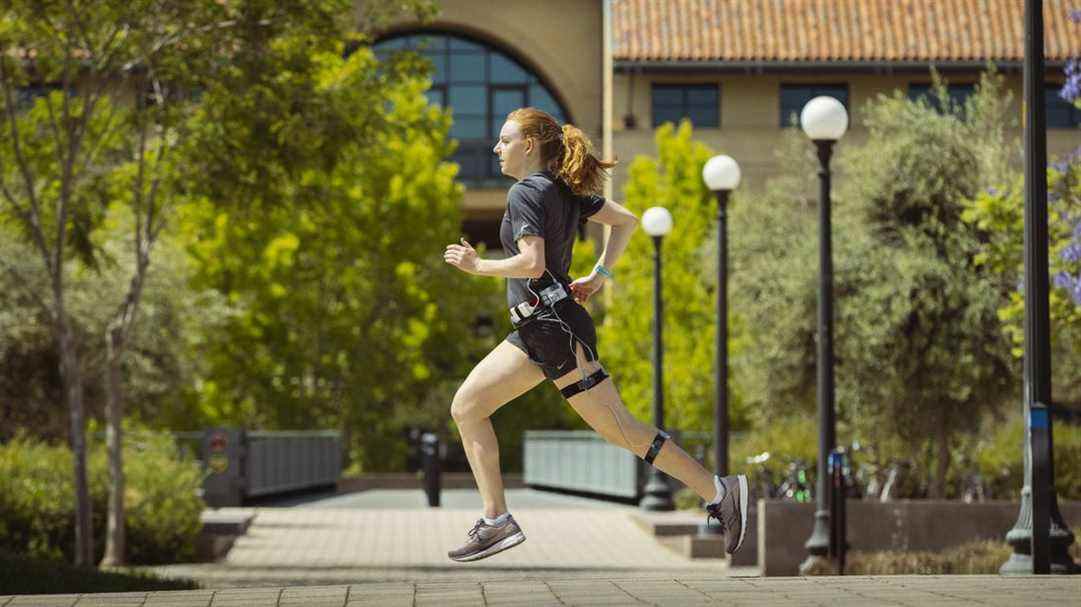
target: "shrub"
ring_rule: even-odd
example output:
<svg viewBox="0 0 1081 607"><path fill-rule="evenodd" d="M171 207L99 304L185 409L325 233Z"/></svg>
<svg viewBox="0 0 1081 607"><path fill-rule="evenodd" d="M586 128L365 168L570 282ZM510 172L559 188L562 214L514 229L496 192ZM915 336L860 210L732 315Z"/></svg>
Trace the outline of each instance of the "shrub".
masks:
<svg viewBox="0 0 1081 607"><path fill-rule="evenodd" d="M787 477L791 463L802 462L806 467L808 487L813 487L815 483L817 455L817 425L802 417L793 416L760 423L749 432L733 436L730 454L730 468L746 474L751 485L760 495L767 484L776 487ZM769 457L763 463L756 465L749 463L748 459L768 451Z"/></svg>
<svg viewBox="0 0 1081 607"><path fill-rule="evenodd" d="M676 491L673 498L674 504L677 510L701 510L703 503L700 497L690 488L685 487Z"/></svg>
<svg viewBox="0 0 1081 607"><path fill-rule="evenodd" d="M975 450L976 463L985 485L988 497L996 499L1018 499L1024 480L1023 455L1024 425L1020 415L1015 415L1005 423L1000 423L991 434L979 444ZM1055 485L1059 500L1081 500L1081 426L1060 423L1053 426Z"/></svg>
<svg viewBox="0 0 1081 607"><path fill-rule="evenodd" d="M0 550L0 586L6 594L50 594L73 593L136 592L181 590L194 590L201 587L194 580L163 578L151 573L128 571L102 571L92 567L76 567L62 561L28 558L24 555L10 554Z"/></svg>
<svg viewBox="0 0 1081 607"><path fill-rule="evenodd" d="M931 575L980 574L996 574L1003 563L1007 561L1012 551L1009 545L1002 542L986 541L970 542L942 552L916 551L852 552L847 562L845 573L855 575L909 575L914 574Z"/></svg>
<svg viewBox="0 0 1081 607"><path fill-rule="evenodd" d="M125 436L125 446L127 558L130 563L151 564L190 560L194 555L195 540L201 528L200 514L206 505L196 492L201 485L203 476L198 463L181 457L171 437L166 434L131 430ZM22 434L0 448L0 549L37 558L74 560L74 513L73 458L69 448L37 441ZM107 458L103 441L91 439L88 443L88 474L96 562L104 552L109 481Z"/></svg>

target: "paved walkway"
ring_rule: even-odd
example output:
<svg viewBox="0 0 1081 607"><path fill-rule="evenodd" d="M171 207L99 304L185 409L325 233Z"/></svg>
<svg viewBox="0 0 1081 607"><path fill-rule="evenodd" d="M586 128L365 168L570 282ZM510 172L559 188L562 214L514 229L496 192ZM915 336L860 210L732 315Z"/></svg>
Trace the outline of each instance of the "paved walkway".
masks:
<svg viewBox="0 0 1081 607"><path fill-rule="evenodd" d="M255 508L256 518L245 536L241 536L222 562L139 568L164 576L192 578L208 589L239 587L313 585L343 585L372 581L495 581L503 579L653 575L680 576L726 576L725 559L689 559L663 546L630 519L637 507L524 489L508 491L508 505L528 538L521 546L475 563L455 563L445 553L465 542L466 534L482 510L476 490L444 491L442 508L427 508L422 491L373 491L294 502L291 507Z"/></svg>
<svg viewBox="0 0 1081 607"><path fill-rule="evenodd" d="M599 579L512 580L479 582L424 582L378 583L302 588L272 588L38 597L0 597L0 607L30 606L51 607L86 607L100 605L136 605L149 607L280 606L341 607L349 606L430 607L501 606L652 605L680 607L702 605L823 606L920 606L971 605L1011 606L1026 605L1076 605L1081 592L1081 577L1012 578L993 576L918 576L779 578L742 578L639 576L617 576Z"/></svg>

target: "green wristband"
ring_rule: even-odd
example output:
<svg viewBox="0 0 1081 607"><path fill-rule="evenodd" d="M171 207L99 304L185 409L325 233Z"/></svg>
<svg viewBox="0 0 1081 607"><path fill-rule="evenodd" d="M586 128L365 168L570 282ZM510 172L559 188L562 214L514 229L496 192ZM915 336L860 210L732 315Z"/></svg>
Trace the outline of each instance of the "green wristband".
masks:
<svg viewBox="0 0 1081 607"><path fill-rule="evenodd" d="M603 265L597 264L594 269L597 273L608 278L612 278L613 276L611 272L606 268Z"/></svg>

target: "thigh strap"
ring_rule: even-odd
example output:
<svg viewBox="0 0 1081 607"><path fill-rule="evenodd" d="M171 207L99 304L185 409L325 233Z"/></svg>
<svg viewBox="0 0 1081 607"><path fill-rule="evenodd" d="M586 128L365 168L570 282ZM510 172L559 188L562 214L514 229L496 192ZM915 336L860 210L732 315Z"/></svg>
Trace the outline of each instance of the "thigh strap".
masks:
<svg viewBox="0 0 1081 607"><path fill-rule="evenodd" d="M588 390L610 376L603 369L599 369L591 375L580 381L566 386L561 389L564 398L568 399L583 391Z"/></svg>
<svg viewBox="0 0 1081 607"><path fill-rule="evenodd" d="M649 464L652 465L655 458L659 453L665 441L671 437L661 429L655 437L649 450L644 457L644 461Z"/></svg>

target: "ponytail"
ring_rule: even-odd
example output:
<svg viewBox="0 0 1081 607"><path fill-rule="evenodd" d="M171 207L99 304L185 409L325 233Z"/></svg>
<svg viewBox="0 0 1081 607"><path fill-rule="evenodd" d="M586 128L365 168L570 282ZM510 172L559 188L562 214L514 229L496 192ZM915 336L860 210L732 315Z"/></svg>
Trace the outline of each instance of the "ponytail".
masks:
<svg viewBox="0 0 1081 607"><path fill-rule="evenodd" d="M606 169L610 169L616 165L616 161L607 161L598 159L592 152L592 144L586 135L578 128L569 124L562 126L562 136L563 152L558 174L576 194L599 194L607 177Z"/></svg>
<svg viewBox="0 0 1081 607"><path fill-rule="evenodd" d="M573 125L567 124L560 128L557 121L548 113L531 107L526 107L511 112L507 118L518 123L524 137L534 137L538 142L542 159L550 170L566 183L576 195L599 194L608 175L605 171L615 166L617 161L598 159L593 153L592 144L586 134Z"/></svg>

